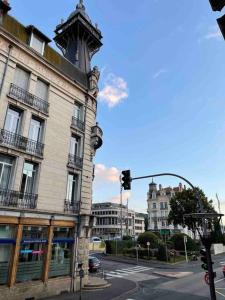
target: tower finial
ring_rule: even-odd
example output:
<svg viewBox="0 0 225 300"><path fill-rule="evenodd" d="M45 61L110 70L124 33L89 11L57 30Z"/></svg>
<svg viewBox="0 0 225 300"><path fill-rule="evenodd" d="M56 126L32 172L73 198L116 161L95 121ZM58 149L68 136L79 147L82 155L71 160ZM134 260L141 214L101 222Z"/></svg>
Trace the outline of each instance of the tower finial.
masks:
<svg viewBox="0 0 225 300"><path fill-rule="evenodd" d="M77 4L76 8L79 9L85 10L85 6L84 5L83 0L79 0L79 4Z"/></svg>

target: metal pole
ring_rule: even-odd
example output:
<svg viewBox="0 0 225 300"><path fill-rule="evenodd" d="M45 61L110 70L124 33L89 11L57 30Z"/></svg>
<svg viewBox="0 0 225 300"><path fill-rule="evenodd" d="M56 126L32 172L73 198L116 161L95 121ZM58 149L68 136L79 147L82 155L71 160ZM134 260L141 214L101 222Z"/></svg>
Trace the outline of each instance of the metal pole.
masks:
<svg viewBox="0 0 225 300"><path fill-rule="evenodd" d="M185 252L186 262L188 262L187 251L186 245L187 241L187 237L185 235L184 237L184 244Z"/></svg>
<svg viewBox="0 0 225 300"><path fill-rule="evenodd" d="M121 183L120 194L120 213L121 217L120 215L121 229L121 241L123 238L123 231L122 216L122 185Z"/></svg>
<svg viewBox="0 0 225 300"><path fill-rule="evenodd" d="M138 246L136 246L136 263L138 266L138 259L139 261L138 252Z"/></svg>
<svg viewBox="0 0 225 300"><path fill-rule="evenodd" d="M82 276L80 279L80 295L79 300L82 300Z"/></svg>
<svg viewBox="0 0 225 300"><path fill-rule="evenodd" d="M208 268L209 280L210 286L210 290L211 300L216 300L216 296L214 280L214 275L212 265L212 261L211 257L210 246L207 245L206 248L206 253Z"/></svg>

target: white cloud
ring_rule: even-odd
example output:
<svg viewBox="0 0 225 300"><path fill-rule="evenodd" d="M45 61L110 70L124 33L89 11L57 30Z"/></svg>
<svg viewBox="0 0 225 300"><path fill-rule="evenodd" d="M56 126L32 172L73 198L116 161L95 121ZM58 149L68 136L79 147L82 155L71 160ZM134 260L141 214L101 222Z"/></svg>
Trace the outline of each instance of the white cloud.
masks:
<svg viewBox="0 0 225 300"><path fill-rule="evenodd" d="M109 74L106 79L105 82L103 89L99 92L99 97L100 101L107 103L109 107L113 107L120 103L124 99L128 98L128 89L126 81L123 78L115 76L114 74Z"/></svg>
<svg viewBox="0 0 225 300"><path fill-rule="evenodd" d="M131 196L131 192L129 191L124 191L122 195L123 203L123 204L127 204L127 198L128 200ZM109 199L107 202L120 203L120 195L116 195L118 196L115 196Z"/></svg>
<svg viewBox="0 0 225 300"><path fill-rule="evenodd" d="M163 74L169 72L165 69L160 69L153 75L153 79L156 79Z"/></svg>
<svg viewBox="0 0 225 300"><path fill-rule="evenodd" d="M95 169L95 182L98 183L118 183L119 181L120 172L116 167L112 167L108 168L104 165L102 164L96 164Z"/></svg>
<svg viewBox="0 0 225 300"><path fill-rule="evenodd" d="M216 39L221 39L222 37L221 31L220 30L218 26L211 26L208 31L205 35L204 38L205 40Z"/></svg>

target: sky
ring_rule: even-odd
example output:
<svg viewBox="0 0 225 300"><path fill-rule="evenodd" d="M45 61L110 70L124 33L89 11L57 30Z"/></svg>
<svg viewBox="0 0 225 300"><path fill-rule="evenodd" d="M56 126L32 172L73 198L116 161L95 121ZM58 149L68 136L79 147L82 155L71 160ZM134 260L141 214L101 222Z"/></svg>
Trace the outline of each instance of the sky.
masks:
<svg viewBox="0 0 225 300"><path fill-rule="evenodd" d="M176 173L189 179L195 186L199 186L210 199L214 199L217 192L222 205L222 210L225 214L225 62L225 42L218 28L216 20L222 13L213 12L207 0L84 0L86 11L94 23L98 23L103 35L103 48L93 57L92 66L97 65L101 71L100 88L98 99L98 112L97 119L104 132L104 146L98 150L95 158L96 174L93 190L93 202L112 201L119 202L119 175L122 170L130 169L132 177L148 175L163 172ZM56 25L60 23L61 19L65 20L75 8L77 2L73 0L11 0L11 14L25 25L33 24L52 39ZM125 202L129 197L129 207L141 212L146 212L148 185L152 179L132 181L132 190L122 194ZM155 183L165 186L177 186L180 181L170 177L154 178Z"/></svg>

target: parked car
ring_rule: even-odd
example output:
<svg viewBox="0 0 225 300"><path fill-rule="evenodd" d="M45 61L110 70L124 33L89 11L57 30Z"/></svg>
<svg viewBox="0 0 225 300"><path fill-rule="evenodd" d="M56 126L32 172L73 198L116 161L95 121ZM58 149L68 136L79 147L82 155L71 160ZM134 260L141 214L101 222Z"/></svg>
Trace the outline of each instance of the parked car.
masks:
<svg viewBox="0 0 225 300"><path fill-rule="evenodd" d="M89 272L95 272L97 271L101 268L101 264L100 260L95 257L91 256L89 256Z"/></svg>
<svg viewBox="0 0 225 300"><path fill-rule="evenodd" d="M224 265L222 271L224 276L225 278L225 267Z"/></svg>
<svg viewBox="0 0 225 300"><path fill-rule="evenodd" d="M91 242L96 243L100 243L103 241L98 237L92 237L91 240Z"/></svg>

